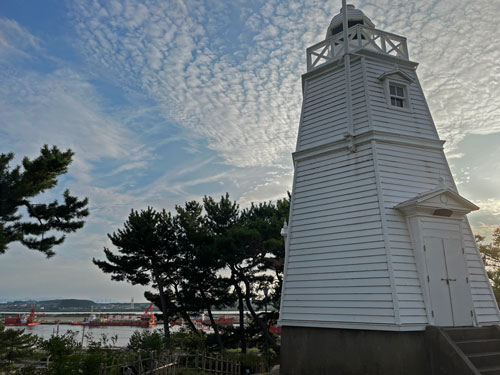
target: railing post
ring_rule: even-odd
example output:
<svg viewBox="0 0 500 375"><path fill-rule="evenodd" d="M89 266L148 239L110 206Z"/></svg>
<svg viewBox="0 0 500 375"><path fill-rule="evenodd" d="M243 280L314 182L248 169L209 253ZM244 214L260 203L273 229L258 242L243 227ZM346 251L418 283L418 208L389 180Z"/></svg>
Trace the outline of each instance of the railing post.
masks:
<svg viewBox="0 0 500 375"><path fill-rule="evenodd" d="M407 47L406 39L403 39L403 41L401 43L403 51L404 56L408 61L409 59L409 55Z"/></svg>
<svg viewBox="0 0 500 375"><path fill-rule="evenodd" d="M308 72L311 68L312 60L311 54L309 50L306 51L307 59L307 70Z"/></svg>
<svg viewBox="0 0 500 375"><path fill-rule="evenodd" d="M386 52L387 53L386 43L385 41L386 35L382 33L379 37L380 37L381 41L381 45L383 52Z"/></svg>

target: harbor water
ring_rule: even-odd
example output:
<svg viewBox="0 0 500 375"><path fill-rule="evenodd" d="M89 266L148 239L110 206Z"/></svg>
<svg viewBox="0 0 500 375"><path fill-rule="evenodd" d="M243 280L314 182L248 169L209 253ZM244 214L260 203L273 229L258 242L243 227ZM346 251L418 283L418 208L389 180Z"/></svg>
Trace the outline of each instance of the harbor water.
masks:
<svg viewBox="0 0 500 375"><path fill-rule="evenodd" d="M34 334L44 339L47 339L56 334L63 335L69 331L75 333L75 339L79 342L83 342L83 346L87 346L89 342L107 339L107 343L115 347L125 347L129 343L129 339L135 331L162 331L162 327L161 325L151 328L143 328L127 326L111 326L93 327L75 326L64 324L42 324L28 327L23 326L9 327L7 328L20 329L24 329L26 333ZM171 328L175 331L175 327Z"/></svg>

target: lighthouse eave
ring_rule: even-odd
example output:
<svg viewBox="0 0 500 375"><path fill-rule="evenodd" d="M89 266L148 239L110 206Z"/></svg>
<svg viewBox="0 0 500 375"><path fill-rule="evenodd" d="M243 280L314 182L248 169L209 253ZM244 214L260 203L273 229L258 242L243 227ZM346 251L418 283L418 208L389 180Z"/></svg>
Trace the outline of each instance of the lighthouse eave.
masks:
<svg viewBox="0 0 500 375"><path fill-rule="evenodd" d="M411 70L416 70L419 65L417 62L405 59L403 59L393 56L380 53L365 49L359 49L351 53L351 60L354 61L362 57L366 57L380 60L391 64L396 65L407 68ZM317 67L313 68L302 74L302 89L304 92L304 87L305 81L309 78L322 73L329 70L336 69L343 69L343 62L337 59L321 65Z"/></svg>
<svg viewBox="0 0 500 375"><path fill-rule="evenodd" d="M409 332L416 331L424 331L427 325L428 324L398 324L392 323L384 324L356 322L351 323L330 321L331 322L319 321L284 319L280 319L277 324L286 327L307 327L324 328L347 329L358 329L372 331L370 330L379 331L405 331Z"/></svg>

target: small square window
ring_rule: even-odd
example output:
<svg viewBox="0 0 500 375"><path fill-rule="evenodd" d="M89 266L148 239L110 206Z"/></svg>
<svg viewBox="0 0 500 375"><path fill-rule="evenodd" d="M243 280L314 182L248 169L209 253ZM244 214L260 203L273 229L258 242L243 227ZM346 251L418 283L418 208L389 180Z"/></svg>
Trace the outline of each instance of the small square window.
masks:
<svg viewBox="0 0 500 375"><path fill-rule="evenodd" d="M391 97L391 105L399 107L404 108L404 100L399 98Z"/></svg>
<svg viewBox="0 0 500 375"><path fill-rule="evenodd" d="M394 106L398 107L403 108L407 106L406 103L405 90L403 86L401 86L390 83L389 85L390 99L391 105Z"/></svg>

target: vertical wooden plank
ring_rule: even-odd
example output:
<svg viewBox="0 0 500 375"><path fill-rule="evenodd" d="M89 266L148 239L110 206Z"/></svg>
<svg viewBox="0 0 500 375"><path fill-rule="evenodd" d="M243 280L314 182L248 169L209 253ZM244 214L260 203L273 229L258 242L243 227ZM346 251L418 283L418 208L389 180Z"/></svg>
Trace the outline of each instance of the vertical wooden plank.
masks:
<svg viewBox="0 0 500 375"><path fill-rule="evenodd" d="M393 307L395 322L397 325L401 325L401 320L400 315L398 299L395 282L392 260L392 256L390 243L388 235L387 221L383 196L379 171L377 152L376 141L372 140L371 143L373 159L373 162L375 173L376 186L379 203L383 235L385 247L391 287L391 291L393 303Z"/></svg>
<svg viewBox="0 0 500 375"><path fill-rule="evenodd" d="M363 55L361 58L361 65L362 77L364 85L365 106L367 114L368 120L368 126L369 130L373 130L373 125L371 109L371 96L369 92L368 84L368 80L366 68L366 59Z"/></svg>

